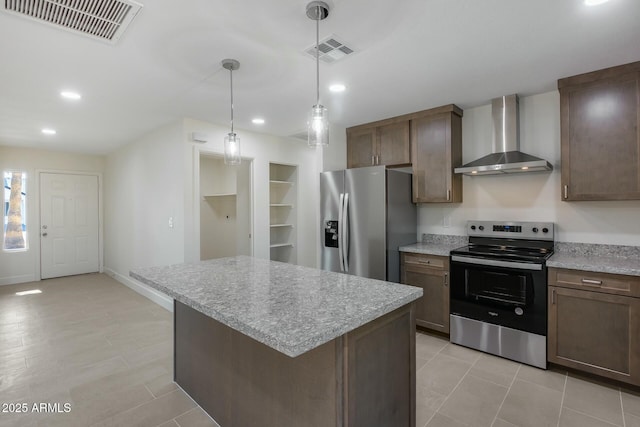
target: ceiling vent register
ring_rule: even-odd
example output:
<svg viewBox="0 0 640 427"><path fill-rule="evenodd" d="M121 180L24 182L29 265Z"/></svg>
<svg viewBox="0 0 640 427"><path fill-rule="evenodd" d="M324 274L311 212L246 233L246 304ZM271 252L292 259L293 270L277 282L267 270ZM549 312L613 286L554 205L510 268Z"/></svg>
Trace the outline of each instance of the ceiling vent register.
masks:
<svg viewBox="0 0 640 427"><path fill-rule="evenodd" d="M319 60L328 63L333 63L355 53L354 49L348 46L333 35L320 41L318 46L319 54ZM315 61L316 55L315 51L316 47L315 44L305 50L305 53L311 56Z"/></svg>
<svg viewBox="0 0 640 427"><path fill-rule="evenodd" d="M4 0L2 4L5 11L9 13L53 26L68 31L115 44L122 35L135 16L141 10L142 5L129 0Z"/></svg>

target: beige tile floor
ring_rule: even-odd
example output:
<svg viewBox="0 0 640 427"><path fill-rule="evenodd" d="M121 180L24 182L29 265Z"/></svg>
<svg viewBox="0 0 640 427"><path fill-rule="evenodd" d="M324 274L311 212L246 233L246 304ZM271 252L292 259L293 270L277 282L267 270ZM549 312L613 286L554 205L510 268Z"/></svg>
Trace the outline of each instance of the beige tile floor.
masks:
<svg viewBox="0 0 640 427"><path fill-rule="evenodd" d="M2 412L0 406L0 426L119 426L204 427L217 425L172 381L172 317L170 313L105 275L94 274L0 287L0 404L27 403L28 413ZM418 333L417 338L417 427L453 426L559 426L574 427L607 426L640 427L640 393L600 384L558 371L543 371L454 345L439 337ZM72 410L68 413L32 412L34 403L69 404ZM15 291L40 288L43 294L16 297Z"/></svg>
<svg viewBox="0 0 640 427"><path fill-rule="evenodd" d="M505 427L513 426L534 427L550 426L577 427L640 427L640 390L624 389L554 368L546 371L455 345L439 337L418 333L416 341L417 351L417 427L441 427L482 426Z"/></svg>

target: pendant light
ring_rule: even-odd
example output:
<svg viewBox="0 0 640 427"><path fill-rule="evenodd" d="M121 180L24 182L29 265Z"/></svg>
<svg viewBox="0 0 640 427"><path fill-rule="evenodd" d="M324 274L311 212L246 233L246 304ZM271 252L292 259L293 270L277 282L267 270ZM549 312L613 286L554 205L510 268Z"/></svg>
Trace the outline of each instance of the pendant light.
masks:
<svg viewBox="0 0 640 427"><path fill-rule="evenodd" d="M316 21L316 96L316 103L312 108L309 114L308 121L308 143L311 147L329 144L329 125L326 108L320 104L319 60L319 22L327 17L329 13L329 7L326 2L318 1L312 1L307 6L306 13L309 18Z"/></svg>
<svg viewBox="0 0 640 427"><path fill-rule="evenodd" d="M222 67L230 71L230 78L231 110L231 131L224 139L224 163L228 165L237 165L241 163L240 148L240 139L234 131L233 122L233 114L234 110L233 101L233 79L232 75L234 71L239 69L240 63L234 59L224 59L222 62Z"/></svg>

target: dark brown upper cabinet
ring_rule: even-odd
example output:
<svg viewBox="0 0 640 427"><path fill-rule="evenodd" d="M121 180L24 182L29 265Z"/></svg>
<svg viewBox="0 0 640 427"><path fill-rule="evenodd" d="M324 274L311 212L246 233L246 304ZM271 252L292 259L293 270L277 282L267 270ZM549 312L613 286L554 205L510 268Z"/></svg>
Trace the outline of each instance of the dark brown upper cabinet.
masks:
<svg viewBox="0 0 640 427"><path fill-rule="evenodd" d="M453 105L427 111L411 119L411 132L413 159L413 202L418 203L445 203L462 202L462 174L454 174L454 168L461 166L462 162L462 110Z"/></svg>
<svg viewBox="0 0 640 427"><path fill-rule="evenodd" d="M347 130L347 167L352 168L377 165L398 166L406 166L411 164L409 125L409 120L390 120L352 127Z"/></svg>
<svg viewBox="0 0 640 427"><path fill-rule="evenodd" d="M418 203L442 203L462 201L462 176L454 173L454 168L461 165L462 155L461 141L462 137L462 110L452 104L444 106L353 127L347 129L347 167L352 168L377 165L384 165L396 167L412 166L413 174L413 202Z"/></svg>
<svg viewBox="0 0 640 427"><path fill-rule="evenodd" d="M562 200L570 201L593 200L640 200L640 62L637 62L566 78L557 81L560 94L561 124Z"/></svg>
<svg viewBox="0 0 640 427"><path fill-rule="evenodd" d="M376 127L370 127L351 131L347 129L347 168L354 168L375 165L376 141Z"/></svg>

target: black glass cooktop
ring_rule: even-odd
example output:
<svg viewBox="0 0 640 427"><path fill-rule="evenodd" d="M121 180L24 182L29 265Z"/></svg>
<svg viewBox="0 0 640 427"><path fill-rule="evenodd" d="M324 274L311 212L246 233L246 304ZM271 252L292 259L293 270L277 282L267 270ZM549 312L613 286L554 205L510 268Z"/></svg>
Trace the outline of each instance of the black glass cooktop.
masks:
<svg viewBox="0 0 640 427"><path fill-rule="evenodd" d="M482 257L494 259L521 260L539 262L544 261L551 256L553 252L545 249L537 248L523 248L503 247L471 245L460 248L451 251L451 255L461 255Z"/></svg>
<svg viewBox="0 0 640 427"><path fill-rule="evenodd" d="M479 257L494 259L517 260L533 262L543 262L553 254L553 242L546 242L522 240L502 239L470 239L470 245L450 251L452 255L459 255Z"/></svg>

